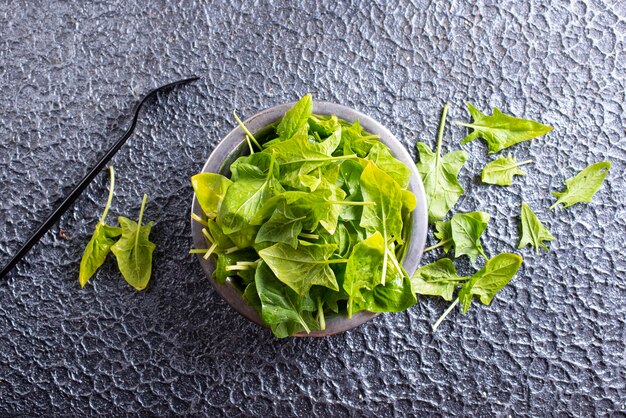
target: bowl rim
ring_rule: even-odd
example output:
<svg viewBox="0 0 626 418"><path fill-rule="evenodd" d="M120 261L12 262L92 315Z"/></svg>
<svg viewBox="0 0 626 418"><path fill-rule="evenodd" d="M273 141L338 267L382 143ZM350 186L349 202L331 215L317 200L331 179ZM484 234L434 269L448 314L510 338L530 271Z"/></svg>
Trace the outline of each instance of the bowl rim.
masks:
<svg viewBox="0 0 626 418"><path fill-rule="evenodd" d="M313 114L334 115L349 122L357 120L366 131L379 135L379 140L389 147L394 156L408 166L411 171L411 176L408 189L416 195L417 205L412 215L412 228L403 267L411 277L419 265L425 247L428 223L425 190L419 173L412 157L402 143L383 125L369 116L349 107L330 102L313 101ZM256 311L243 300L241 292L229 283L229 278L223 286L216 283L212 276L215 266L213 257L206 261L199 253L197 257L209 280L219 295L238 313L249 320L263 327L267 328ZM200 172L223 173L234 152L247 146L242 128L238 125L228 133L217 145L210 154ZM343 332L358 327L379 314L361 310L350 318L337 315L327 318L325 330L317 330L310 333L298 333L293 335L299 337L323 337ZM246 119L244 123L251 132L255 133L280 119L297 102L291 102L270 107ZM190 217L193 244L195 248L202 248L206 245L201 225ZM194 193L192 200L191 212L199 216L205 216Z"/></svg>

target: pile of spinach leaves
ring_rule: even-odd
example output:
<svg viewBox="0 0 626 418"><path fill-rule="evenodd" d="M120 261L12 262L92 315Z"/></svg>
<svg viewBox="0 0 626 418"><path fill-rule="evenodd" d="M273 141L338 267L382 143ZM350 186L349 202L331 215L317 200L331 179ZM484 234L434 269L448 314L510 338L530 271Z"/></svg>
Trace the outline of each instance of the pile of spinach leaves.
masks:
<svg viewBox="0 0 626 418"><path fill-rule="evenodd" d="M393 156L389 148L361 127L358 121L351 123L334 116L312 114L312 95L306 94L263 137L255 138L235 116L245 132L250 154L239 158L230 165L231 178L213 173L201 173L192 177L191 182L205 217L193 216L202 225L208 248L191 250L208 258L213 255L217 258L214 278L219 285L228 281L241 290L245 301L256 310L277 337L286 337L295 333L324 329L327 314L351 315L361 311L380 312L396 312L404 310L418 302L411 280L402 266L402 257L409 239L408 224L417 199L408 189L411 170Z"/></svg>

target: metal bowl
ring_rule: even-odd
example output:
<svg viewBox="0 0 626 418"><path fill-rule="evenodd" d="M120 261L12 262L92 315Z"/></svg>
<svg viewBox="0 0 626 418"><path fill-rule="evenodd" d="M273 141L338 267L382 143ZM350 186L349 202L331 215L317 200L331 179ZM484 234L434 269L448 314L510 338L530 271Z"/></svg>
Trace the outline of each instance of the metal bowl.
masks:
<svg viewBox="0 0 626 418"><path fill-rule="evenodd" d="M366 131L380 136L380 140L389 147L393 155L409 167L412 173L409 186L417 199L417 206L412 215L411 234L403 266L409 275L413 274L419 264L425 244L427 231L427 210L425 194L421 178L409 153L393 134L377 121L353 109L337 104L325 102L314 102L312 111L316 114L329 115L334 114L350 123L358 119L361 125ZM230 132L218 145L210 155L201 171L218 173L230 177L229 166L237 157L248 154L248 149L242 128L238 127ZM240 291L227 280L224 285L219 285L211 278L215 267L213 257L205 261L200 254L198 259L210 281L217 291L238 313L261 326L265 325L255 310L246 304ZM338 315L328 315L325 330L312 331L308 334L302 332L295 336L322 337L342 332L356 327L375 317L378 314L361 311L349 318ZM270 108L251 117L244 122L248 129L255 134L262 134L264 128L281 119L294 103L287 103ZM201 225L191 219L192 236L195 248L204 248L206 244ZM191 211L201 217L205 217L194 194Z"/></svg>

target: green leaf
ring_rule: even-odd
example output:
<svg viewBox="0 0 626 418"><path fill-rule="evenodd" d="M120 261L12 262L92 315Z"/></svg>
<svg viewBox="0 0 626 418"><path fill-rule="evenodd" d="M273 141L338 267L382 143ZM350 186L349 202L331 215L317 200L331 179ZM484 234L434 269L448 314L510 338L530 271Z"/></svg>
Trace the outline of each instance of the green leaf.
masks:
<svg viewBox="0 0 626 418"><path fill-rule="evenodd" d="M390 150L386 145L381 142L373 144L366 158L366 159L375 163L378 168L385 172L397 182L403 190L408 187L411 175L411 171L407 166L392 155Z"/></svg>
<svg viewBox="0 0 626 418"><path fill-rule="evenodd" d="M309 132L317 132L322 138L326 137L330 135L339 129L342 129L338 119L336 115L311 115L308 120L309 128ZM341 136L341 130L340 133Z"/></svg>
<svg viewBox="0 0 626 418"><path fill-rule="evenodd" d="M311 94L306 94L288 111L286 113L276 128L276 132L279 137L284 140L292 137L297 132L304 128L308 128L307 122L312 113L312 98Z"/></svg>
<svg viewBox="0 0 626 418"><path fill-rule="evenodd" d="M455 251L455 259L463 255L468 255L473 264L477 256L482 255L487 261L487 257L484 252L480 240L482 234L487 227L490 217L487 213L481 212L472 212L456 214L451 218L451 228Z"/></svg>
<svg viewBox="0 0 626 418"><path fill-rule="evenodd" d="M80 265L79 280L81 287L84 287L87 282L104 262L116 240L121 234L121 228L110 226L99 221L96 226L91 238L84 250Z"/></svg>
<svg viewBox="0 0 626 418"><path fill-rule="evenodd" d="M372 312L400 312L414 305L417 301L410 279L404 272L398 270L395 264L391 261L391 257L395 257L392 253L388 260L387 271L387 279L385 283L377 286L372 290L366 290L362 292L364 302L355 301L353 311L358 312L364 310Z"/></svg>
<svg viewBox="0 0 626 418"><path fill-rule="evenodd" d="M506 157L502 156L486 165L482 171L481 178L483 183L492 184L503 186L508 186L512 184L514 175L525 176L525 173L519 167L533 162L532 160L528 160L518 163L514 157L510 154Z"/></svg>
<svg viewBox="0 0 626 418"><path fill-rule="evenodd" d="M468 279L468 277L462 277L458 275L455 267L448 257L422 267L416 271L412 278L413 287L416 293L425 295L440 296L448 301L452 301L454 291Z"/></svg>
<svg viewBox="0 0 626 418"><path fill-rule="evenodd" d="M265 201L271 197L276 190L283 191L274 177L273 162L273 157L272 162L264 179L258 178L252 178L240 179L232 184L227 191L217 217L217 222L221 226L224 233L230 234L244 229L252 218L261 207Z"/></svg>
<svg viewBox="0 0 626 418"><path fill-rule="evenodd" d="M244 301L256 311L260 316L262 309L262 304L256 288L256 284L253 280L253 282L248 284L245 289L242 296Z"/></svg>
<svg viewBox="0 0 626 418"><path fill-rule="evenodd" d="M207 244L211 245L216 242L217 246L216 251L223 251L232 247L235 245L228 235L224 234L220 226L213 220L207 220L208 227L208 231L213 241Z"/></svg>
<svg viewBox="0 0 626 418"><path fill-rule="evenodd" d="M264 322L270 326L275 336L279 338L284 338L297 332L304 331L309 332L313 329L317 329L317 324L310 313L316 309L316 305L308 294L300 295L295 292L276 278L271 269L262 261L256 270L255 281L256 288L261 305L261 316Z"/></svg>
<svg viewBox="0 0 626 418"><path fill-rule="evenodd" d="M462 140L461 144L465 144L478 138L484 138L487 142L489 153L494 153L523 141L527 141L545 134L552 131L553 127L530 120L518 118L502 113L498 108L494 108L493 115L489 116L481 112L470 103L468 101L467 106L473 121L471 124L454 121L456 125L468 127L474 130Z"/></svg>
<svg viewBox="0 0 626 418"><path fill-rule="evenodd" d="M114 166L110 166L110 185L108 198L100 220L97 223L91 238L84 250L80 265L79 276L79 281L82 288L105 261L111 247L115 242L116 238L121 235L121 228L109 226L105 222L106 216L110 208L114 192L115 176Z"/></svg>
<svg viewBox="0 0 626 418"><path fill-rule="evenodd" d="M522 248L530 244L535 247L536 253L539 254L539 246L543 247L548 252L548 248L543 241L551 241L555 239L546 227L544 226L533 212L527 203L522 202L521 211L521 220L522 236L518 248Z"/></svg>
<svg viewBox="0 0 626 418"><path fill-rule="evenodd" d="M261 226L257 233L255 243L266 242L281 242L289 245L295 249L298 244L298 236L302 229L302 222L307 216L296 217L289 208L284 201L277 208L268 221Z"/></svg>
<svg viewBox="0 0 626 418"><path fill-rule="evenodd" d="M434 234L436 238L438 238L439 242L438 244L428 248L424 250L425 252L439 247L443 247L444 252L449 252L454 245L454 242L452 236L452 232L451 221L439 221L435 223L436 232Z"/></svg>
<svg viewBox="0 0 626 418"><path fill-rule="evenodd" d="M403 224L401 215L402 209L402 196L400 186L387 174L378 168L370 161L363 171L360 182L364 200L376 203L373 205L364 206L360 223L360 226L366 229L369 236L379 231L387 244L395 240L402 243L402 228ZM385 284L386 280L387 260L389 251L387 249L384 254L381 283Z"/></svg>
<svg viewBox="0 0 626 418"><path fill-rule="evenodd" d="M517 272L523 261L521 257L515 254L506 253L502 253L487 261L482 269L473 275L469 281L464 284L459 293L459 300L461 304L463 314L468 311L474 296L478 296L482 304L489 305L497 292L510 282Z"/></svg>
<svg viewBox="0 0 626 418"><path fill-rule="evenodd" d="M381 283L383 267L384 257L386 250L386 243L383 237L379 232L376 232L365 240L357 244L354 248L348 260L343 287L349 296L347 307L348 311L348 317L352 317L354 302L366 302L361 292L362 289L372 290Z"/></svg>
<svg viewBox="0 0 626 418"><path fill-rule="evenodd" d="M121 216L118 219L122 229L122 233L121 238L110 248L116 258L119 269L126 281L137 290L143 290L147 285L151 277L152 265L152 255L156 245L149 241L149 236L153 222L142 225L143 216L148 196L144 194L138 222L129 219Z"/></svg>
<svg viewBox="0 0 626 418"><path fill-rule="evenodd" d="M230 169L232 173L232 181L247 180L263 180L268 176L271 171L274 178L278 178L280 172L278 164L275 163L271 153L267 152L259 152L254 154L240 157L231 164Z"/></svg>
<svg viewBox="0 0 626 418"><path fill-rule="evenodd" d="M427 199L429 224L443 219L465 191L458 181L459 172L469 157L465 151L455 151L441 156L441 147L448 105L446 104L443 111L438 136L436 154L431 149L426 143L418 142L416 145L420 160L416 165L421 176Z"/></svg>
<svg viewBox="0 0 626 418"><path fill-rule="evenodd" d="M191 182L199 204L209 218L214 218L216 217L227 190L233 182L229 179L221 175L213 173L200 173L191 177Z"/></svg>
<svg viewBox="0 0 626 418"><path fill-rule="evenodd" d="M612 163L608 161L603 161L591 165L584 169L574 177L566 180L566 192L551 192L558 200L549 209L554 209L557 205L562 203L566 208L576 203L584 202L586 203L591 202L592 198L601 186L608 173Z"/></svg>
<svg viewBox="0 0 626 418"><path fill-rule="evenodd" d="M306 294L312 285L320 285L338 291L338 285L333 271L329 264L344 262L346 260L328 260L336 249L336 245L324 245L308 244L301 242L297 249L283 243L279 243L259 251L259 255L274 273L279 280L287 285L300 295Z"/></svg>
<svg viewBox="0 0 626 418"><path fill-rule="evenodd" d="M380 143L378 135L373 135L365 131L360 125L359 121L357 120L351 125L346 125L342 126L342 130L341 137L343 145L343 150L345 155L354 153L361 158L365 158L375 144Z"/></svg>

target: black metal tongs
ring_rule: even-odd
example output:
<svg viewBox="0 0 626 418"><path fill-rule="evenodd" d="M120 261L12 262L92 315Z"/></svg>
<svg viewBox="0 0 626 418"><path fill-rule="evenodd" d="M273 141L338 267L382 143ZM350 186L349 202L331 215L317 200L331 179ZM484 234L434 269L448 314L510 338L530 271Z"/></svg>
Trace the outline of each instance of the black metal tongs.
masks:
<svg viewBox="0 0 626 418"><path fill-rule="evenodd" d="M133 111L134 115L130 126L124 134L113 145L108 151L74 188L58 207L54 210L3 268L0 272L0 279L7 275L12 268L16 265L41 238L59 219L62 215L73 203L89 184L106 165L132 134L136 126L140 111L143 105L151 98L155 96L160 92L167 90L171 88L198 80L200 78L195 76L190 78L184 79L164 85L153 90L148 93L138 102Z"/></svg>

